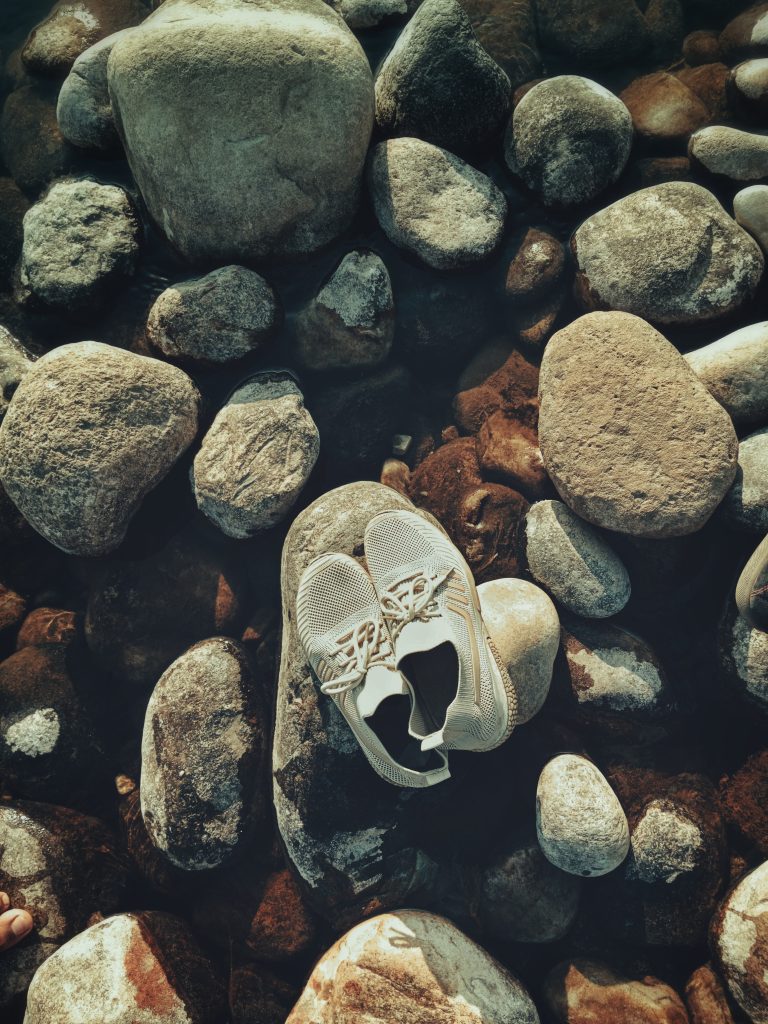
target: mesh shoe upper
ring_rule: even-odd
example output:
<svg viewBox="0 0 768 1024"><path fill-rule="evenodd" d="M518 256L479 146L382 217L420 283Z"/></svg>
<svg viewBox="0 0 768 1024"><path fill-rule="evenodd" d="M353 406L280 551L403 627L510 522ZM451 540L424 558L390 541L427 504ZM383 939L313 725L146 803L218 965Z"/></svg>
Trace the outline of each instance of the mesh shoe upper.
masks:
<svg viewBox="0 0 768 1024"><path fill-rule="evenodd" d="M516 721L516 701L512 685L491 644L480 611L474 582L463 557L443 532L416 513L404 510L379 514L369 523L365 538L366 559L394 645L396 664L407 673L406 659L416 651L435 651L450 644L455 652L455 693L445 713L444 726L426 712L418 683L413 679L415 706L411 727L425 736L425 748L442 742L449 749L488 750L506 740Z"/></svg>
<svg viewBox="0 0 768 1024"><path fill-rule="evenodd" d="M421 787L431 785L448 777L447 760L440 756L441 767L432 771L419 771L399 765L366 721L388 696L406 695L412 699L408 685L395 666L392 644L371 579L356 559L340 554L328 554L314 560L306 569L299 584L296 607L298 634L312 668L320 683L320 690L335 702L355 735L364 753L376 772L393 784L404 787Z"/></svg>

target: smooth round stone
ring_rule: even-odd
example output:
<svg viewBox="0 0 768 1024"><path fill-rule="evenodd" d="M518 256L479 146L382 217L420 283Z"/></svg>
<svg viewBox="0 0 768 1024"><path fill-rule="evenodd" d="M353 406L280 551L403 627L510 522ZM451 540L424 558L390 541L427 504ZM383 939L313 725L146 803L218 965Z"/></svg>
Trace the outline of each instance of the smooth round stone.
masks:
<svg viewBox="0 0 768 1024"><path fill-rule="evenodd" d="M710 394L675 348L664 337L637 316L616 312L586 314L552 336L541 364L539 441L546 468L564 502L583 519L607 529L644 537L673 537L698 531L710 517L732 483L737 471L738 440L729 416Z"/></svg>
<svg viewBox="0 0 768 1024"><path fill-rule="evenodd" d="M513 850L498 857L481 870L477 914L485 934L506 942L545 943L558 941L568 933L576 918L582 886L579 878L555 867L544 855L535 836L516 842Z"/></svg>
<svg viewBox="0 0 768 1024"><path fill-rule="evenodd" d="M147 1024L212 1024L227 1016L227 1002L225 988L183 920L167 914L150 911L117 914L87 928L59 949L37 973L29 989L25 1020L27 1024L47 1024L54 1019L60 1024L102 1024L106 1020Z"/></svg>
<svg viewBox="0 0 768 1024"><path fill-rule="evenodd" d="M560 501L546 500L534 503L528 511L525 522L526 554L529 570L539 584L570 611L587 618L606 618L618 613L629 600L631 589L629 576L622 562L598 533Z"/></svg>
<svg viewBox="0 0 768 1024"><path fill-rule="evenodd" d="M467 14L458 0L424 0L379 69L375 83L376 123L384 135L413 136L455 152L470 152L486 144L500 127L509 109L511 86L506 74L478 42Z"/></svg>
<svg viewBox="0 0 768 1024"><path fill-rule="evenodd" d="M765 906L768 899L768 861L765 861L739 881L726 897L712 923L711 936L716 956L731 995L754 1024L766 1024L768 1020L768 975L765 970L768 957L768 925L766 921Z"/></svg>
<svg viewBox="0 0 768 1024"><path fill-rule="evenodd" d="M589 79L568 75L544 80L533 87L515 107L505 139L505 158L508 166L546 205L567 206L588 202L619 178L629 156L633 133L631 116L625 105L611 92Z"/></svg>
<svg viewBox="0 0 768 1024"><path fill-rule="evenodd" d="M696 822L684 813L682 808L676 807L664 800L655 800L648 805L632 830L631 845L632 856L628 871L629 876L649 885L661 883L671 884L683 874L695 871L705 852L705 837Z"/></svg>
<svg viewBox="0 0 768 1024"><path fill-rule="evenodd" d="M402 910L365 920L337 941L318 961L301 996L288 1017L286 1024L329 1024L342 1018L363 1018L381 1015L382 998L387 1000L387 1015L393 1020L424 1020L427 1006L429 1018L447 1024L540 1024L534 1004L522 984L447 919L421 910Z"/></svg>
<svg viewBox="0 0 768 1024"><path fill-rule="evenodd" d="M7 330L0 325L0 421L4 417L11 399L23 378L32 367L34 362L34 356Z"/></svg>
<svg viewBox="0 0 768 1024"><path fill-rule="evenodd" d="M129 29L112 34L91 46L77 57L59 92L56 110L56 114L60 130L65 139L77 147L92 150L110 151L119 147L120 143L108 90L107 70L108 60L115 44Z"/></svg>
<svg viewBox="0 0 768 1024"><path fill-rule="evenodd" d="M626 816L615 794L598 768L586 758L572 754L562 754L552 759L542 771L537 785L536 804L537 837L543 853L552 864L566 872L586 877L604 875L621 865L629 850L629 828Z"/></svg>
<svg viewBox="0 0 768 1024"><path fill-rule="evenodd" d="M244 648L231 639L215 638L199 643L178 658L162 675L150 698L145 717L142 744L141 793L142 816L153 844L177 867L189 872L214 868L230 860L252 835L263 814L263 776L265 745L264 710L259 705L257 685Z"/></svg>
<svg viewBox="0 0 768 1024"><path fill-rule="evenodd" d="M164 477L196 436L200 396L191 380L183 371L162 362L93 341L62 345L39 359L17 388L0 429L0 479L6 492L28 521L49 542L69 553L92 556L105 554L120 545L132 517L145 495Z"/></svg>
<svg viewBox="0 0 768 1024"><path fill-rule="evenodd" d="M636 79L620 93L620 99L630 111L635 130L641 138L658 143L672 143L687 139L690 134L710 122L711 118L710 110L700 97L674 76L666 72L658 72Z"/></svg>
<svg viewBox="0 0 768 1024"><path fill-rule="evenodd" d="M768 185L753 185L743 189L736 194L733 201L734 216L737 222L755 238L764 252L768 251Z"/></svg>
<svg viewBox="0 0 768 1024"><path fill-rule="evenodd" d="M517 698L517 725L523 724L535 716L544 704L550 687L554 662L558 651L560 639L560 624L556 609L549 597L539 588L525 580L509 578L482 583L478 588L481 611L489 632L514 684Z"/></svg>
<svg viewBox="0 0 768 1024"><path fill-rule="evenodd" d="M345 255L318 293L296 319L296 346L297 356L302 366L313 371L343 370L354 367L375 367L385 361L391 350L395 328L395 309L391 281L386 265L376 253L366 250L356 250Z"/></svg>
<svg viewBox="0 0 768 1024"><path fill-rule="evenodd" d="M32 30L22 48L21 55L24 64L34 73L43 75L62 76L68 72L79 55L85 50L105 37L122 29L139 24L150 12L151 4L142 0L59 0L53 7L49 15Z"/></svg>
<svg viewBox="0 0 768 1024"><path fill-rule="evenodd" d="M696 30L691 32L684 38L682 48L682 55L688 67L695 67L719 61L723 58L719 42L719 34L713 30Z"/></svg>
<svg viewBox="0 0 768 1024"><path fill-rule="evenodd" d="M191 477L196 500L200 510L228 536L243 539L276 525L286 516L300 495L317 460L320 447L320 435L314 421L305 407L302 393L291 377L277 371L248 382L237 389L213 421L194 460Z"/></svg>
<svg viewBox="0 0 768 1024"><path fill-rule="evenodd" d="M42 199L31 207L25 215L23 224L24 236L19 271L19 294L53 309L81 310L103 301L110 288L133 274L138 257L141 229L131 198L122 188L87 179L71 179L54 183Z"/></svg>
<svg viewBox="0 0 768 1024"><path fill-rule="evenodd" d="M571 242L578 268L575 290L585 309L608 308L630 312L659 324L705 322L733 311L754 293L763 273L764 260L758 244L728 216L712 193L692 182L668 182L634 192L588 218L576 231Z"/></svg>
<svg viewBox="0 0 768 1024"><path fill-rule="evenodd" d="M240 359L260 349L275 333L280 317L278 301L273 289L259 274L240 266L227 266L205 275L175 284L161 293L155 301L148 315L147 334L152 344L166 356L203 363L223 364Z"/></svg>
<svg viewBox="0 0 768 1024"><path fill-rule="evenodd" d="M583 958L565 961L553 968L545 980L543 991L544 1001L552 1016L553 1024L616 1024L620 1021L631 1021L644 1024L688 1024L688 1016L684 1005L678 994L671 987L655 977L647 976L636 979L625 976L604 963Z"/></svg>
<svg viewBox="0 0 768 1024"><path fill-rule="evenodd" d="M758 424L768 419L768 321L763 321L740 329L706 346L688 353L684 357L706 388L728 413L737 425Z"/></svg>
<svg viewBox="0 0 768 1024"><path fill-rule="evenodd" d="M749 531L763 535L768 532L768 428L764 428L739 441L739 472L721 507L721 514L725 522L738 529Z"/></svg>
<svg viewBox="0 0 768 1024"><path fill-rule="evenodd" d="M507 212L505 196L489 178L446 150L415 138L398 138L379 143L373 150L369 165L368 180L376 216L383 231L394 244L414 253L430 266L439 269L455 269L483 260L492 253L501 239Z"/></svg>
<svg viewBox="0 0 768 1024"><path fill-rule="evenodd" d="M504 288L505 297L513 301L530 301L547 297L562 278L565 267L565 254L563 244L553 235L535 228L528 228L515 251L506 273Z"/></svg>
<svg viewBox="0 0 768 1024"><path fill-rule="evenodd" d="M347 227L357 208L363 168L373 120L373 85L370 67L363 50L343 21L323 0L265 0L257 5L244 0L168 0L145 21L115 44L108 62L109 93L128 161L150 213L171 242L187 260L222 263L305 255L328 243Z"/></svg>
<svg viewBox="0 0 768 1024"><path fill-rule="evenodd" d="M724 59L730 64L746 58L768 56L768 3L758 3L729 21L721 33L719 39L720 46Z"/></svg>
<svg viewBox="0 0 768 1024"><path fill-rule="evenodd" d="M733 1018L727 997L724 983L710 964L705 964L695 970L688 979L685 988L685 1000L690 1020L698 1024L732 1024Z"/></svg>
<svg viewBox="0 0 768 1024"><path fill-rule="evenodd" d="M730 71L729 86L736 105L748 115L757 119L763 118L768 111L768 58L763 57L749 60L738 65Z"/></svg>
<svg viewBox="0 0 768 1024"><path fill-rule="evenodd" d="M768 137L754 133L722 125L705 127L692 135L689 141L688 152L690 159L711 173L723 176L735 181L754 181L768 177Z"/></svg>

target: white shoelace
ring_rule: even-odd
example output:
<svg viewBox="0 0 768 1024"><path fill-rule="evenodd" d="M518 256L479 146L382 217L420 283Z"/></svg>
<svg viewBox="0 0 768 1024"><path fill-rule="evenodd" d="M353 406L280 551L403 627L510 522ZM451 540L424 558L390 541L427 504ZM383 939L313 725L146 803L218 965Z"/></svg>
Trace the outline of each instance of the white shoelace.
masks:
<svg viewBox="0 0 768 1024"><path fill-rule="evenodd" d="M332 654L342 669L342 674L320 685L320 689L323 694L333 696L342 694L358 686L364 679L371 665L387 662L390 656L388 638L383 619L369 619L359 623L352 632L340 638Z"/></svg>
<svg viewBox="0 0 768 1024"><path fill-rule="evenodd" d="M382 612L389 626L392 637L395 638L405 625L417 619L425 622L438 614L439 610L434 599L435 592L453 572L449 569L446 573L427 574L424 570L391 586L381 597Z"/></svg>

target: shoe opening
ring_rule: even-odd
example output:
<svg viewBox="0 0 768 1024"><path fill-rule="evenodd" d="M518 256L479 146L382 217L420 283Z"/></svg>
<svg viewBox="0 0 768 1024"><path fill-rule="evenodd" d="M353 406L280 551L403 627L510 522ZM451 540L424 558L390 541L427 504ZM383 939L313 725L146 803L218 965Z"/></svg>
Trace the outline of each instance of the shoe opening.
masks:
<svg viewBox="0 0 768 1024"><path fill-rule="evenodd" d="M422 751L420 741L407 734L411 707L410 697L403 695L396 695L385 698L372 716L366 719L366 723L374 732L390 754L394 761L408 769L421 772L444 768L443 760L433 751Z"/></svg>
<svg viewBox="0 0 768 1024"><path fill-rule="evenodd" d="M406 656L399 665L401 671L411 684L426 727L431 732L442 730L445 724L447 709L457 695L459 666L457 653L454 646L447 641L430 650L412 653Z"/></svg>

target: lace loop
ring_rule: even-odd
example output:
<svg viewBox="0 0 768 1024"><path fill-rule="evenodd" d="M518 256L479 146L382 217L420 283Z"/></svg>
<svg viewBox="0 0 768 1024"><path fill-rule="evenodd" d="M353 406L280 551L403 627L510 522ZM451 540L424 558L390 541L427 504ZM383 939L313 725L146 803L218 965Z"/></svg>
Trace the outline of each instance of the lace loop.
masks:
<svg viewBox="0 0 768 1024"><path fill-rule="evenodd" d="M340 638L332 654L342 670L342 674L320 685L321 692L326 695L335 696L345 693L359 685L364 679L371 665L387 662L389 637L382 619L369 619L361 622L349 633Z"/></svg>
<svg viewBox="0 0 768 1024"><path fill-rule="evenodd" d="M415 620L426 621L438 614L439 610L435 602L435 593L451 574L454 570L450 569L444 573L432 574L422 570L392 586L381 596L381 608L394 639L405 625Z"/></svg>

